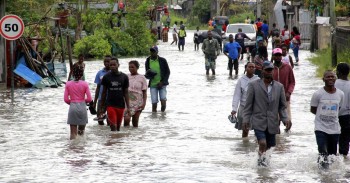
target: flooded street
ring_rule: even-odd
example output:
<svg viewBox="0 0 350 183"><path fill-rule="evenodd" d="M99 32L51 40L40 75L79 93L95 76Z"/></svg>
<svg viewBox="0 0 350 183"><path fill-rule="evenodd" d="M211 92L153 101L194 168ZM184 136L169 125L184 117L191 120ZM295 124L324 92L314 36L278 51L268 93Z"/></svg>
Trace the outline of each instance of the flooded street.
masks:
<svg viewBox="0 0 350 183"><path fill-rule="evenodd" d="M318 154L314 131L314 116L310 111L310 102L312 94L323 85L323 81L315 76L315 66L305 59L313 55L307 51L300 51L300 64L294 68L296 86L291 100L293 125L290 133L283 132L277 136L277 146L272 149L269 168L257 168L257 145L253 131L250 131L249 140L242 140L241 131L237 131L227 118L231 111L232 97L237 78L228 78L227 57L221 53L217 60L216 76L205 76L204 57L202 51L194 51L193 32L188 30L184 52L179 52L176 45L170 46L171 37L169 33L170 43L159 42L159 55L167 59L171 72L169 81L167 109L165 113L151 113L150 95L148 98L146 107L140 118L139 128L122 127L120 132L111 132L108 126L99 126L90 114L85 136L72 141L69 140L69 127L66 123L69 106L63 102L64 87L39 89L15 89L15 101L12 105L9 91L0 91L0 182L195 182L319 182L350 182L350 161L339 157L328 171L319 170L316 163ZM86 79L90 84L90 88L93 94L96 86L93 82L96 74L103 66L103 61L86 61ZM120 59L120 71L128 73L128 61L136 59L141 63L139 73L143 74L146 57ZM244 62L240 62L239 76L243 74ZM268 54L271 55L271 47Z"/></svg>

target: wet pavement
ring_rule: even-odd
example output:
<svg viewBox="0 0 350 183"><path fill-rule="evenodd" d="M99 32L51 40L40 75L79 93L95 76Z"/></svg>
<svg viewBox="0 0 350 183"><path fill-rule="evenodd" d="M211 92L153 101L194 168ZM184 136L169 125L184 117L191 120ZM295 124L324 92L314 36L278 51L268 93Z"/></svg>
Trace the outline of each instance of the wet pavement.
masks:
<svg viewBox="0 0 350 183"><path fill-rule="evenodd" d="M151 113L150 95L145 109L140 118L139 128L121 128L121 132L111 132L107 126L100 126L93 120L94 116L90 115L85 136L72 141L69 140L69 127L66 123L68 107L63 100L64 88L15 89L15 101L12 105L9 91L0 91L0 182L195 182L328 182L350 182L349 160L338 157L328 171L320 171L317 166L317 147L313 131L314 127L313 123L314 115L309 112L311 95L324 84L321 79L315 77L315 66L305 59L313 55L307 51L300 51L300 63L294 70L297 84L291 100L293 125L290 133L282 132L277 138L277 146L269 152L270 166L266 168L257 168L257 143L251 131L247 140L241 139L241 131L237 131L227 118L231 110L232 95L237 79L228 77L227 59L222 53L217 60L216 76L205 76L204 57L202 51L194 51L193 32L188 31L185 50L180 52L175 45L159 42L159 55L167 59L171 70L168 91L167 111L163 113ZM94 94L95 86L93 82L96 72L103 67L102 61L87 61L86 66L86 77ZM120 59L120 70L128 74L127 63L131 60L138 60L141 64L139 72L143 74L145 57ZM243 74L244 60L240 65L239 75Z"/></svg>

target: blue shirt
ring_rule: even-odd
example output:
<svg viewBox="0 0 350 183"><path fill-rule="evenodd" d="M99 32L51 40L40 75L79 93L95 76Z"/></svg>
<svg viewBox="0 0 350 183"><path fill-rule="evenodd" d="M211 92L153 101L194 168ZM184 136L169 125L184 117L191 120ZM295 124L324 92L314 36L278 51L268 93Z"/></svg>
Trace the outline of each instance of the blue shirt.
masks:
<svg viewBox="0 0 350 183"><path fill-rule="evenodd" d="M229 53L229 57L232 59L237 59L239 55L239 51L238 53L239 48L241 48L241 46L236 42L229 43L231 42L227 43L224 47L224 52Z"/></svg>
<svg viewBox="0 0 350 183"><path fill-rule="evenodd" d="M261 29L263 32L265 37L269 36L268 35L269 28L268 24L263 24Z"/></svg>
<svg viewBox="0 0 350 183"><path fill-rule="evenodd" d="M96 75L94 83L97 83L95 84L100 85L100 89L99 93L98 100L101 100L102 93L103 89L103 85L101 85L101 82L104 75L109 72L109 70L108 72L105 68L99 71L98 72Z"/></svg>

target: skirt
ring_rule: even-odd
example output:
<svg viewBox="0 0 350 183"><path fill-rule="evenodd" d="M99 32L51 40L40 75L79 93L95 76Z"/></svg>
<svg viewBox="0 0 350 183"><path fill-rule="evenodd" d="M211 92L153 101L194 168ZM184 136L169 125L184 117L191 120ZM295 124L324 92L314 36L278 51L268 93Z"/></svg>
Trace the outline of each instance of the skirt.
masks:
<svg viewBox="0 0 350 183"><path fill-rule="evenodd" d="M70 105L69 109L68 116L67 124L74 125L85 125L88 123L87 108L86 103L84 102L75 103L71 102Z"/></svg>
<svg viewBox="0 0 350 183"><path fill-rule="evenodd" d="M129 90L129 95L130 109L129 109L132 116L138 111L139 111L139 110L143 103L143 96L142 94L130 91Z"/></svg>

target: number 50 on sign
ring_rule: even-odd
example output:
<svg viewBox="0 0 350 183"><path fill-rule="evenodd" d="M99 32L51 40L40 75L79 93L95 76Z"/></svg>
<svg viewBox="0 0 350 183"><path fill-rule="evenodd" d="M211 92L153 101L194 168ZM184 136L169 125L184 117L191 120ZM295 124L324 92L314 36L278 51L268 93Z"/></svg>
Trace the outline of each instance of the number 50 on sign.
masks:
<svg viewBox="0 0 350 183"><path fill-rule="evenodd" d="M0 33L5 39L10 40L15 40L22 36L22 35L24 31L24 24L21 18L15 15L5 15L0 21Z"/></svg>

